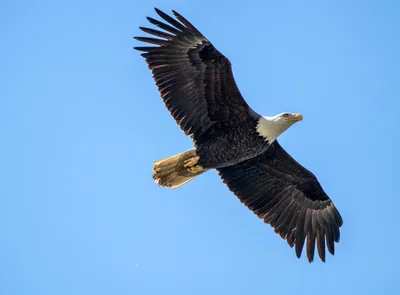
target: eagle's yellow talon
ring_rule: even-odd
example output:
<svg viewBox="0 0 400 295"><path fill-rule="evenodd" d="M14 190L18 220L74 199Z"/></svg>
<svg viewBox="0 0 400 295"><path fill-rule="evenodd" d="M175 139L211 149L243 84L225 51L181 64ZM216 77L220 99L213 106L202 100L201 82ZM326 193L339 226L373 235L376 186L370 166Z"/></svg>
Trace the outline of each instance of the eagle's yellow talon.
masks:
<svg viewBox="0 0 400 295"><path fill-rule="evenodd" d="M195 166L199 160L201 158L197 156L195 157L193 157L188 159L184 161L184 167L187 168L193 166Z"/></svg>
<svg viewBox="0 0 400 295"><path fill-rule="evenodd" d="M193 165L195 166L188 167L187 170L192 173L197 173L202 171L205 169L200 165Z"/></svg>

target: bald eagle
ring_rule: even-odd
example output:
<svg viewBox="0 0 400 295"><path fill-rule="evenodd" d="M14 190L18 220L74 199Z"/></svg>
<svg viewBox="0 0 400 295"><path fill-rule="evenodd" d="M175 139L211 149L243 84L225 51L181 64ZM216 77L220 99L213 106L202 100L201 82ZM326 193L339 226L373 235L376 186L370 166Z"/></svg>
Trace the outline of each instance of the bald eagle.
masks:
<svg viewBox="0 0 400 295"><path fill-rule="evenodd" d="M320 259L325 262L325 247L334 256L334 243L339 241L342 218L332 201L324 191L316 177L292 158L277 141L277 137L295 123L303 119L302 115L286 112L272 116L262 116L251 108L243 98L235 82L230 61L214 47L212 43L183 16L173 10L176 19L155 8L156 12L165 22L148 17L148 21L162 30L140 27L145 32L156 37L134 37L140 41L152 44L154 46L135 47L146 60L165 105L184 133L192 138L194 145L193 149L171 157L156 161L153 168L153 177L157 184L164 187L175 188L180 186L211 169L216 169L223 181L245 206L266 223L270 224L281 237L286 240L290 247L294 246L297 257L300 258L305 242L308 261L313 262L316 244Z"/></svg>

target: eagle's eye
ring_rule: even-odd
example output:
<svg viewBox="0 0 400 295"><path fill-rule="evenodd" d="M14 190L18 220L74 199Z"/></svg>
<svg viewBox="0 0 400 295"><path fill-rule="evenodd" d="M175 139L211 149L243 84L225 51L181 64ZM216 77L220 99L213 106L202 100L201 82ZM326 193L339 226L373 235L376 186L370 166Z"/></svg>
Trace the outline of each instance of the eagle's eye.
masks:
<svg viewBox="0 0 400 295"><path fill-rule="evenodd" d="M290 114L289 113L285 113L281 115L283 116L282 117L286 118L290 116Z"/></svg>

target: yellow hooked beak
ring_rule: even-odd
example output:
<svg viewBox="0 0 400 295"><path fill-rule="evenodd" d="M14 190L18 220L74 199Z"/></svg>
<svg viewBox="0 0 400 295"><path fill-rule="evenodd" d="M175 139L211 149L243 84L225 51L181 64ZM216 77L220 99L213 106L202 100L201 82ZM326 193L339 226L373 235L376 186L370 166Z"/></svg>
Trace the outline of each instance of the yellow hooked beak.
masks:
<svg viewBox="0 0 400 295"><path fill-rule="evenodd" d="M302 121L303 120L303 116L300 114L295 114L293 117L293 121L295 122Z"/></svg>

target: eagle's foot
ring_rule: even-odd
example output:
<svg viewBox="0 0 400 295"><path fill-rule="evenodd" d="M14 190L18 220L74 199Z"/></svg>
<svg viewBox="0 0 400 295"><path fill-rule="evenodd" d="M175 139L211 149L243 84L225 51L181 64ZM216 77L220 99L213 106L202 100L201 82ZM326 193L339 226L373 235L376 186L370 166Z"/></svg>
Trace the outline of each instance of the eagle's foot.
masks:
<svg viewBox="0 0 400 295"><path fill-rule="evenodd" d="M192 157L184 161L184 167L187 168L191 168L191 167L196 165L198 162L200 158L199 156L194 156L196 157Z"/></svg>
<svg viewBox="0 0 400 295"><path fill-rule="evenodd" d="M194 173L198 173L204 170L203 166L199 165L193 165L195 166L188 167L187 170L188 171L191 173L196 174Z"/></svg>

